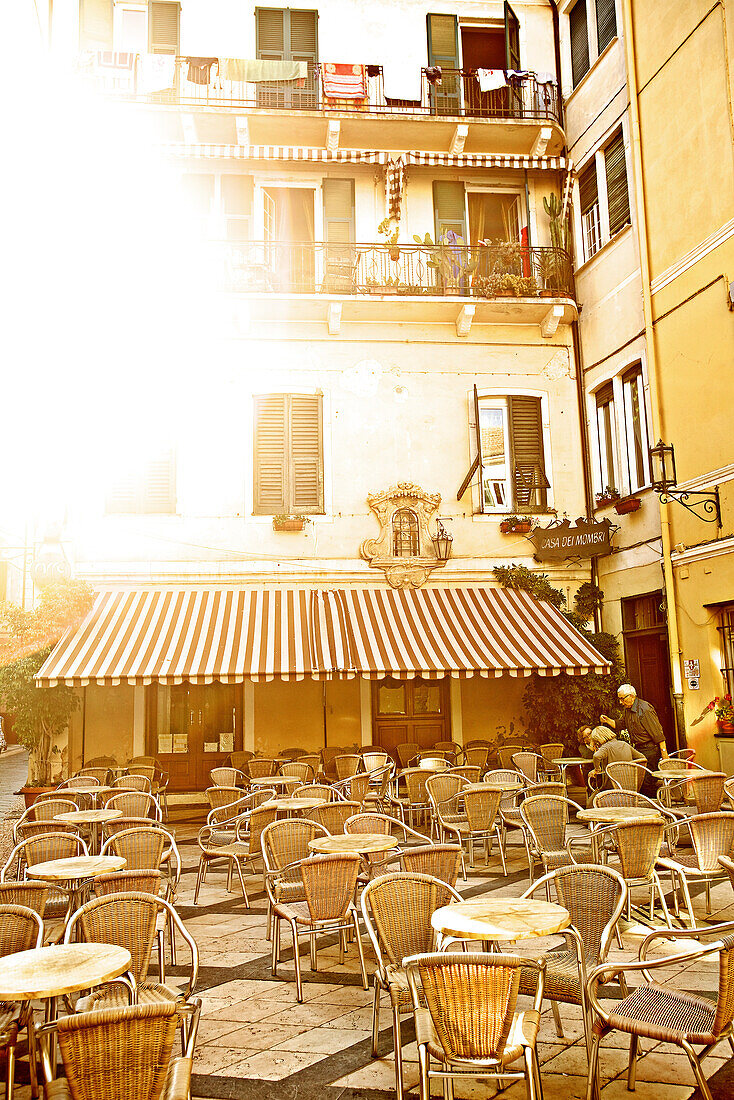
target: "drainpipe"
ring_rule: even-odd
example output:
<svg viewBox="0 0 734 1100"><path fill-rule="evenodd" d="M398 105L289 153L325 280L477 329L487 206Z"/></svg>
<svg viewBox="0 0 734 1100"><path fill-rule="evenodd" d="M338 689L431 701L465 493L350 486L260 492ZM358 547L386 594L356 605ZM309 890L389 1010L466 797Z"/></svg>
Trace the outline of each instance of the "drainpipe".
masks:
<svg viewBox="0 0 734 1100"><path fill-rule="evenodd" d="M641 274L653 439L665 438L664 419L661 403L660 367L656 351L650 285L650 262L646 212L645 185L642 164L638 97L639 93L636 69L632 12L632 0L621 0L623 20L627 83L630 117L630 142L634 184L634 196ZM685 746L685 719L683 699L681 656L676 600L675 580L671 560L671 533L667 509L658 498L662 546L662 566L667 615L667 627L676 729L676 747Z"/></svg>

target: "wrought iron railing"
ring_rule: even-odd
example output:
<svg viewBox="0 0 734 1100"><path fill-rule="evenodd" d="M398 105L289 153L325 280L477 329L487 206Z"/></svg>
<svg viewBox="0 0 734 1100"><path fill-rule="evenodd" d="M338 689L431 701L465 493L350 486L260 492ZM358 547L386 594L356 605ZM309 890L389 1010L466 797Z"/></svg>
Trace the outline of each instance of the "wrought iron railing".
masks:
<svg viewBox="0 0 734 1100"><path fill-rule="evenodd" d="M519 297L575 297L571 259L564 250L547 247L527 247L511 244L469 246L439 245L396 245L262 242L239 242L215 245L215 270L219 271L224 289L243 292L354 295L440 296L453 295L475 298Z"/></svg>
<svg viewBox="0 0 734 1100"><path fill-rule="evenodd" d="M188 80L189 63L186 57L176 57L171 89L149 93L145 91L141 59L138 55L129 71L99 70L93 66L90 56L86 55L79 74L97 90L132 97L146 102L171 103L187 106L225 106L293 110L465 117L495 119L536 119L562 122L561 103L557 84L541 81L533 73L509 79L505 87L482 93L475 69L442 69L439 81L435 69L421 69L420 100L391 99L385 95L382 66L369 66L375 74L367 79L368 97L363 101L334 99L324 96L319 66L309 62L307 75L303 80L263 83L250 83L220 78L216 65L211 68L210 82L202 85Z"/></svg>

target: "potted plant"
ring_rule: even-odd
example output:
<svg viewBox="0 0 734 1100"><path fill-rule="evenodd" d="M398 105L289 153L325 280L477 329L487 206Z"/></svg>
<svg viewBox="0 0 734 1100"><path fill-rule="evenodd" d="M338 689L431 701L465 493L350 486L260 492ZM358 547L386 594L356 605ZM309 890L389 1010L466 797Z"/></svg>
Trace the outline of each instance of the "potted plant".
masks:
<svg viewBox="0 0 734 1100"><path fill-rule="evenodd" d="M418 234L413 236L414 241L428 250L427 266L436 272L438 281L443 293L460 293L478 267L478 258L473 256L464 239L452 230L447 230L442 233L440 240L435 243L428 232L422 239Z"/></svg>
<svg viewBox="0 0 734 1100"><path fill-rule="evenodd" d="M42 790L53 789L51 769L52 756L60 753L55 743L67 728L71 716L80 704L79 694L66 685L38 688L34 678L53 648L67 629L78 624L91 608L93 599L92 589L84 582L64 581L44 588L37 607L27 610L8 603L0 606L0 699L2 709L13 716L15 730L21 743L29 750L29 778L22 790L28 806Z"/></svg>
<svg viewBox="0 0 734 1100"><path fill-rule="evenodd" d="M399 224L394 218L385 218L378 226L378 233L384 237L384 243L388 250L390 259L394 262L398 262L400 258L400 247L397 245L399 232Z"/></svg>
<svg viewBox="0 0 734 1100"><path fill-rule="evenodd" d="M278 514L273 517L273 529L276 531L302 531L308 520L306 516L294 514Z"/></svg>
<svg viewBox="0 0 734 1100"><path fill-rule="evenodd" d="M473 283L475 295L488 298L508 296L521 297L530 297L537 296L538 292L537 282L533 276L523 276L505 272L488 275L475 276Z"/></svg>
<svg viewBox="0 0 734 1100"><path fill-rule="evenodd" d="M639 497L633 495L617 500L614 506L615 512L619 515L629 514L637 511L641 506L641 501Z"/></svg>
<svg viewBox="0 0 734 1100"><path fill-rule="evenodd" d="M725 731L729 732L734 731L734 706L730 693L722 697L715 697L708 705L707 709L715 711L717 725L720 731Z"/></svg>
<svg viewBox="0 0 734 1100"><path fill-rule="evenodd" d="M500 526L500 532L504 534L528 534L532 529L532 521L530 517L524 516L510 515L501 521Z"/></svg>
<svg viewBox="0 0 734 1100"><path fill-rule="evenodd" d="M614 504L620 499L620 495L618 491L611 486L606 486L602 491L596 494L595 499L597 507L603 507Z"/></svg>

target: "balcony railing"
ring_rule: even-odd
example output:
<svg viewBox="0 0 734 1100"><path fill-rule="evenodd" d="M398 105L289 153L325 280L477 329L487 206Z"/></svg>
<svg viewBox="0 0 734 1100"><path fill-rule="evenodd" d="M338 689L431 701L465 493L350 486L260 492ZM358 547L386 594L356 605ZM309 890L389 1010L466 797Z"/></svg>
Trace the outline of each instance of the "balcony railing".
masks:
<svg viewBox="0 0 734 1100"><path fill-rule="evenodd" d="M473 298L536 297L575 297L571 259L564 250L547 247L524 247L512 244L470 246L438 245L399 245L257 242L240 242L216 245L215 264L224 275L224 288L236 292L353 295L441 296L454 295Z"/></svg>
<svg viewBox="0 0 734 1100"><path fill-rule="evenodd" d="M532 73L509 80L506 87L482 92L474 69L442 69L439 81L436 77L436 69L421 69L421 98L415 101L391 99L385 96L382 66L369 66L377 74L367 79L368 97L364 102L329 98L324 95L318 64L309 63L307 76L301 81L266 83L250 83L219 78L215 65L209 84L200 85L187 80L188 58L176 57L172 87L168 90L151 93L144 92L139 55L129 71L96 70L85 54L84 66L79 69L81 77L98 91L109 92L149 102L196 107L214 107L261 108L292 111L334 111L361 114L419 115L497 119L535 119L562 122L561 105L557 84L540 81Z"/></svg>

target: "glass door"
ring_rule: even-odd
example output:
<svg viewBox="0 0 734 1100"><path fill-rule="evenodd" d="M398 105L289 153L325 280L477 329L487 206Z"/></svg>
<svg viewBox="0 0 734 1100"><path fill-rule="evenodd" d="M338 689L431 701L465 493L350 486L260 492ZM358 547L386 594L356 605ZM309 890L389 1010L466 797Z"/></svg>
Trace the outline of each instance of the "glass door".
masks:
<svg viewBox="0 0 734 1100"><path fill-rule="evenodd" d="M223 684L195 685L186 683L169 687L157 685L152 698L152 713L149 717L149 751L159 759L163 768L170 774L170 790L202 790L210 785L210 769L229 763L229 755L241 742L241 690L240 686Z"/></svg>

